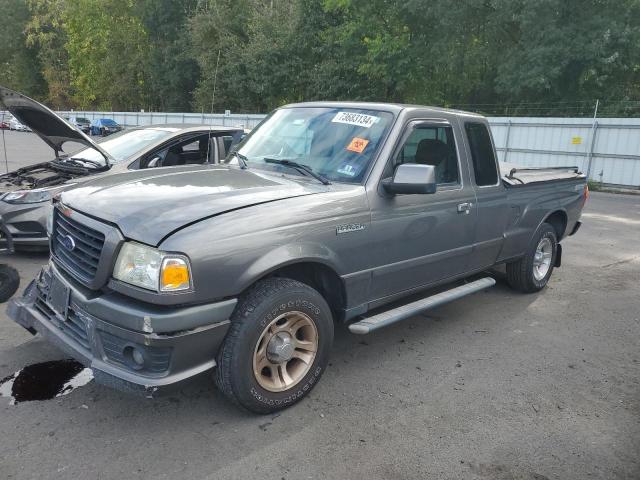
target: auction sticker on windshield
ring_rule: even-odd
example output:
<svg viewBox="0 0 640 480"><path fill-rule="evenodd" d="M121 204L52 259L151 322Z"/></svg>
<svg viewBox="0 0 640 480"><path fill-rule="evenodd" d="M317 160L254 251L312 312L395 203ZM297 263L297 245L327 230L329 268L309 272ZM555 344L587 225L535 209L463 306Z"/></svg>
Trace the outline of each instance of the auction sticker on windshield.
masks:
<svg viewBox="0 0 640 480"><path fill-rule="evenodd" d="M379 117L358 113L348 112L338 112L332 120L333 123L340 123L354 125L369 128L381 119Z"/></svg>
<svg viewBox="0 0 640 480"><path fill-rule="evenodd" d="M349 152L350 151L357 153L362 153L368 144L370 140L360 138L358 137L354 137L350 143L346 148Z"/></svg>

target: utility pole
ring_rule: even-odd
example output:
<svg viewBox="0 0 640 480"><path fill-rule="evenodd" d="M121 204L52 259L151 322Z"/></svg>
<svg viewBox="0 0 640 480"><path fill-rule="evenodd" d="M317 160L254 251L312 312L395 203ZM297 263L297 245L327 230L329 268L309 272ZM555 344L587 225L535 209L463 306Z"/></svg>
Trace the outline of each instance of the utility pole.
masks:
<svg viewBox="0 0 640 480"><path fill-rule="evenodd" d="M220 57L221 50L219 48L218 52L215 71L214 72L214 82L212 95L211 108L211 113L213 114L214 103L215 95L217 80L217 76Z"/></svg>
<svg viewBox="0 0 640 480"><path fill-rule="evenodd" d="M588 152L587 161L587 178L589 180L592 166L593 152L595 147L595 143L597 130L597 115L599 103L599 99L597 98L594 110L594 114L592 124L590 143L590 147Z"/></svg>

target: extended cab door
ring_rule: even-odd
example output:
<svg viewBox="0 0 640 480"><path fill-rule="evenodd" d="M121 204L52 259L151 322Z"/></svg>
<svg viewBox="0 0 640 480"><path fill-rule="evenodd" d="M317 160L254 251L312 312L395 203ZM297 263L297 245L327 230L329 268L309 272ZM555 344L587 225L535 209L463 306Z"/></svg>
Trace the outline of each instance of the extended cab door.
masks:
<svg viewBox="0 0 640 480"><path fill-rule="evenodd" d="M491 135L488 123L484 119L468 118L463 117L461 121L469 154L469 164L472 171L470 176L476 192L476 203L477 221L475 233L475 242L469 265L469 270L477 270L488 267L494 264L503 246L505 228L509 218L514 216L514 212L509 212L506 190L502 183Z"/></svg>
<svg viewBox="0 0 640 480"><path fill-rule="evenodd" d="M437 191L433 194L388 195L381 187L370 199L372 219L373 241L371 245L373 262L370 299L374 300L430 284L466 271L469 256L474 242L475 212L475 195L468 176L468 168L461 160L459 151L465 148L460 143L461 133L457 122L426 120L414 120L406 125L404 133L383 174L383 178L391 177L398 164L405 163L414 163L434 165L436 169Z"/></svg>

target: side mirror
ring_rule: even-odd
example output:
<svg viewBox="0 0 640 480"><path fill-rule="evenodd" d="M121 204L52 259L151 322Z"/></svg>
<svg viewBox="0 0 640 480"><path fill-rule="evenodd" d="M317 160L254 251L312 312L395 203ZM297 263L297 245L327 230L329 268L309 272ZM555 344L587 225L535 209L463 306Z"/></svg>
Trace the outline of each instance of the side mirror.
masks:
<svg viewBox="0 0 640 480"><path fill-rule="evenodd" d="M383 180L382 185L386 192L393 195L402 194L432 194L436 192L435 166L418 164L399 164L395 171L393 178Z"/></svg>
<svg viewBox="0 0 640 480"><path fill-rule="evenodd" d="M161 160L160 156L153 156L155 157L151 158L147 164L147 168L153 168L158 166Z"/></svg>

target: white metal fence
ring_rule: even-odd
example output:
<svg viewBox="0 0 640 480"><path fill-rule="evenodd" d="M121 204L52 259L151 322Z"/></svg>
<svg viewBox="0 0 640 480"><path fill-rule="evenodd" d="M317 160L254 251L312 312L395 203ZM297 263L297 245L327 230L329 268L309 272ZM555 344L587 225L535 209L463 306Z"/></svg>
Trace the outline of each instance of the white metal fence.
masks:
<svg viewBox="0 0 640 480"><path fill-rule="evenodd" d="M605 118L601 119L581 118L513 117L491 117L489 120L500 160L521 165L539 167L576 165L593 180L608 184L640 188L640 118ZM262 114L215 114L144 112L124 112L64 111L59 114L68 117L84 117L90 120L106 117L126 126L174 123L203 124L241 127L252 129L266 116Z"/></svg>
<svg viewBox="0 0 640 480"><path fill-rule="evenodd" d="M500 161L536 167L576 165L593 180L608 184L640 188L640 118L612 118L594 119L586 118L494 117L489 119Z"/></svg>
<svg viewBox="0 0 640 480"><path fill-rule="evenodd" d="M110 118L122 125L127 126L149 125L160 124L199 124L236 127L241 127L249 129L253 128L266 116L262 114L219 114L175 113L153 112L106 112L84 111L59 111L58 114L65 117L81 117L86 118L92 121L101 118Z"/></svg>

